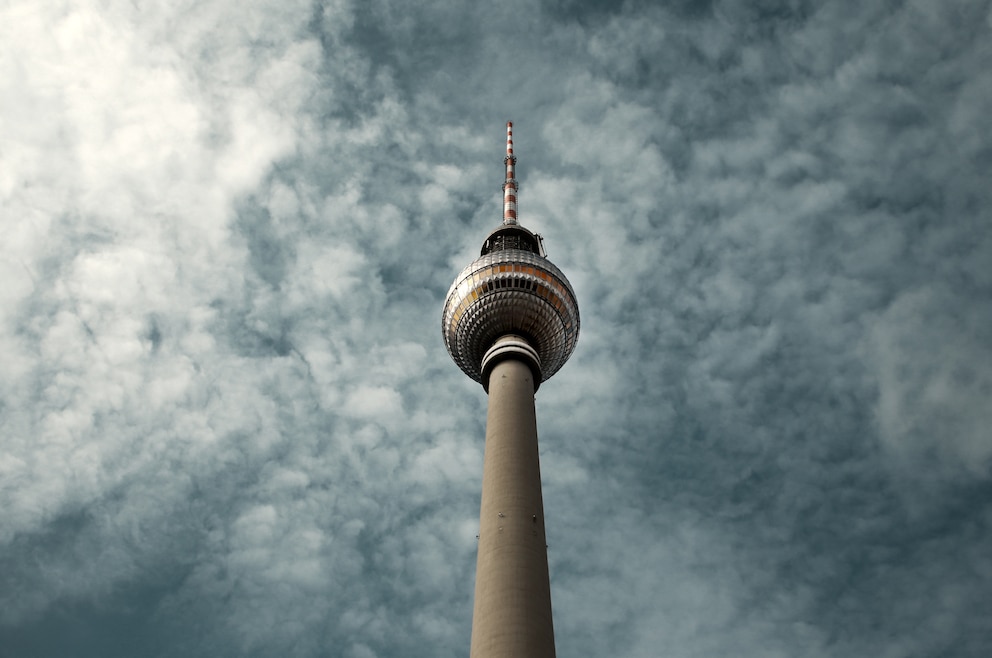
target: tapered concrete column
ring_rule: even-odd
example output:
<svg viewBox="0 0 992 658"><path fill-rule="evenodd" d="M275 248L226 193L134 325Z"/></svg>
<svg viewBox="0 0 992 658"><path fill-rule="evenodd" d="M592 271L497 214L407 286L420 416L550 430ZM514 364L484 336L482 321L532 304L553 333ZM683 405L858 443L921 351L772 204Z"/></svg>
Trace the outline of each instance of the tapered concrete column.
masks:
<svg viewBox="0 0 992 658"><path fill-rule="evenodd" d="M534 374L524 354L519 358L510 355L493 366L488 379L489 395L471 648L471 658L554 658L555 652L534 399L535 387Z"/></svg>

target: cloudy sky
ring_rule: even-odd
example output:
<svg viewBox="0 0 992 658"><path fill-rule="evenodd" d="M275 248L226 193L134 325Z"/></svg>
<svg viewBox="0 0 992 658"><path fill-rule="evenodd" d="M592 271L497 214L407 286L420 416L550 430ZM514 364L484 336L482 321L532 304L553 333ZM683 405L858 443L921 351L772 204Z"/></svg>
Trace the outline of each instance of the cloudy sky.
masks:
<svg viewBox="0 0 992 658"><path fill-rule="evenodd" d="M976 657L992 655L992 14L988 0L673 2L388 0L11 1L0 8L0 656L329 656L372 658L465 656L469 642L486 397L446 356L439 329L446 288L500 220L504 121L514 120L522 224L544 235L550 258L570 277L579 298L583 327L574 357L537 395L558 655L599 657Z"/></svg>

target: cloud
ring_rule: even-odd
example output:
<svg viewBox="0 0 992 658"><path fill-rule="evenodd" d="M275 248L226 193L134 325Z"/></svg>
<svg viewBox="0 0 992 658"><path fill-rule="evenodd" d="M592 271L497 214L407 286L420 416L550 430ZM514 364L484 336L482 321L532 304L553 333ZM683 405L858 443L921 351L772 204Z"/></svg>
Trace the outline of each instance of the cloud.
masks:
<svg viewBox="0 0 992 658"><path fill-rule="evenodd" d="M935 286L902 294L875 324L870 340L879 375L878 422L883 443L896 459L923 462L915 467L932 472L944 470L938 477L952 480L961 477L988 478L992 445L987 432L991 419L985 405L992 383L979 365L989 350L987 309L970 305L956 298L953 291Z"/></svg>
<svg viewBox="0 0 992 658"><path fill-rule="evenodd" d="M468 645L486 397L450 363L439 335L439 314L447 287L499 220L503 120L514 119L523 224L544 234L550 257L574 283L583 316L574 357L537 395L558 647L561 655L985 655L990 531L988 411L989 219L987 111L991 100L987 3L962 1L877 7L844 2L796 4L511 3L496 11L449 3L197 3L137 8L125 3L14 4L0 11L0 276L0 510L0 642L10 654L436 656L461 654Z"/></svg>

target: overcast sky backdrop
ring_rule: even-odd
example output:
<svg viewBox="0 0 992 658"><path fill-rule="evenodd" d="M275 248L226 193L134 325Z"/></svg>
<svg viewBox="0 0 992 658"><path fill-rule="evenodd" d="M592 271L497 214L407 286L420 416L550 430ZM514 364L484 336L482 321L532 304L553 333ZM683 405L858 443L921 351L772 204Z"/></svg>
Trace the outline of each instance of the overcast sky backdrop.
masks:
<svg viewBox="0 0 992 658"><path fill-rule="evenodd" d="M987 0L694 2L307 0L60 1L12 0L0 8L0 656L314 656L424 658L468 655L486 397L448 358L440 336L440 313L447 287L500 220L504 121L514 120L522 224L544 235L550 258L570 277L579 298L583 326L574 357L537 395L558 655L565 657L987 657L992 653L992 17Z"/></svg>

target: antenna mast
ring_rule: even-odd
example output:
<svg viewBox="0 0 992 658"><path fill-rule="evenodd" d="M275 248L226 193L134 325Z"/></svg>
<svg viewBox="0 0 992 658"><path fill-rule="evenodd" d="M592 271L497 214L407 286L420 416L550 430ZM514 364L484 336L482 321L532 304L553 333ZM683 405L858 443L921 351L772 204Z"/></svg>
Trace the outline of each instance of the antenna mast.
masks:
<svg viewBox="0 0 992 658"><path fill-rule="evenodd" d="M507 130L506 155L504 159L505 169L505 181L502 186L503 192L503 225L517 225L517 181L514 176L514 169L516 161L516 157L513 153L512 128L512 121L507 121Z"/></svg>

